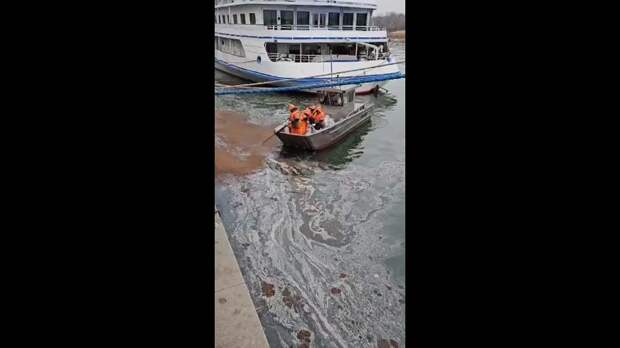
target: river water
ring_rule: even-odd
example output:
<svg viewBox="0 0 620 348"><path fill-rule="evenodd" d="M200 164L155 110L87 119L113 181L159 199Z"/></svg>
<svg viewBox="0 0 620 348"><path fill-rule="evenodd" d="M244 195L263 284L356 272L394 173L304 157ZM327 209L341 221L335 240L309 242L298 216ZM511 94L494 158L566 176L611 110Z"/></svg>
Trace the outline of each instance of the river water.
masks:
<svg viewBox="0 0 620 348"><path fill-rule="evenodd" d="M316 100L311 94L265 94L216 97L216 166L215 199L234 250L271 347L348 347L405 346L405 79L391 80L384 86L389 92L378 96L357 96L358 101L375 103L370 122L358 129L337 145L317 153L287 152L276 137L260 145L276 126L288 118L287 103L308 105ZM216 70L216 82L234 84L246 82ZM404 43L395 42L390 47L397 61L405 58Z"/></svg>

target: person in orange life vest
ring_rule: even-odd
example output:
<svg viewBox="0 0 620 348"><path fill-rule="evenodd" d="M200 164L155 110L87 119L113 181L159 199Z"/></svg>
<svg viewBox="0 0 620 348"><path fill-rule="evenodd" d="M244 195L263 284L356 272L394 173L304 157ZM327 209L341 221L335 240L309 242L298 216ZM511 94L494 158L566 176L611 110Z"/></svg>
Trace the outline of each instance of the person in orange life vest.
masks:
<svg viewBox="0 0 620 348"><path fill-rule="evenodd" d="M307 107L303 110L303 114L306 119L307 119L309 124L313 124L314 123L313 118L313 114L311 108L312 107Z"/></svg>
<svg viewBox="0 0 620 348"><path fill-rule="evenodd" d="M315 130L319 130L325 127L325 115L319 103L319 105L311 106L309 108L310 114L309 119L311 124L314 124Z"/></svg>
<svg viewBox="0 0 620 348"><path fill-rule="evenodd" d="M290 113L288 125L289 131L292 134L298 134L302 135L306 133L307 129L307 119L306 115L299 110L295 105L289 103L288 108Z"/></svg>
<svg viewBox="0 0 620 348"><path fill-rule="evenodd" d="M311 125L314 125L315 123L314 118L314 114L313 109L314 111L314 106L307 106L303 111L303 113L306 117L308 119L308 123Z"/></svg>

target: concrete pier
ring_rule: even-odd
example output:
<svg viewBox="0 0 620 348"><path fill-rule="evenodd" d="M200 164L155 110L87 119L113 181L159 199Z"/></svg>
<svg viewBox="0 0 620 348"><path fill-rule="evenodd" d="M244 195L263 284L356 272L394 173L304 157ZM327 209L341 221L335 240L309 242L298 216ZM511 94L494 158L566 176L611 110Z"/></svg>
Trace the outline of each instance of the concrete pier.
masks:
<svg viewBox="0 0 620 348"><path fill-rule="evenodd" d="M219 216L216 211L215 216L215 343L216 348L223 348L234 347L238 348L251 347L269 347L267 340L253 303L228 239L225 229Z"/></svg>

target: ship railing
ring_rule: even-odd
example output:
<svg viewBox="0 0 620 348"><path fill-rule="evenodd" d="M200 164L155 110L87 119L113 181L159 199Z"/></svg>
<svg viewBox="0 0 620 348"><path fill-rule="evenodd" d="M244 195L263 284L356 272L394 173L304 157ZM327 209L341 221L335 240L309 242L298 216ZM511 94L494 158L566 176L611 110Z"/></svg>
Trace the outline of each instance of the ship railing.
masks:
<svg viewBox="0 0 620 348"><path fill-rule="evenodd" d="M277 25L269 25L265 26L267 30L328 30L351 31L355 30L358 31L385 31L385 27L375 26L369 26L347 25L330 26L320 25L294 25L281 24Z"/></svg>
<svg viewBox="0 0 620 348"><path fill-rule="evenodd" d="M301 54L272 53L271 53L266 54L272 62L285 62L308 63L339 62L337 61L360 61L375 60L374 55L370 56L363 56L357 57L354 55L343 55L339 56L333 55L323 55ZM388 58L389 54L382 54L377 60L384 60Z"/></svg>
<svg viewBox="0 0 620 348"><path fill-rule="evenodd" d="M268 56L272 62L295 62L299 63L322 62L325 60L323 55L301 54L294 54L272 53L268 53Z"/></svg>
<svg viewBox="0 0 620 348"><path fill-rule="evenodd" d="M254 27L259 27L264 28L268 30L302 30L325 31L386 31L385 27L377 26L367 26L345 25L334 26L308 25L288 25L286 24L272 25L250 24L216 23L216 25L233 26L241 28Z"/></svg>

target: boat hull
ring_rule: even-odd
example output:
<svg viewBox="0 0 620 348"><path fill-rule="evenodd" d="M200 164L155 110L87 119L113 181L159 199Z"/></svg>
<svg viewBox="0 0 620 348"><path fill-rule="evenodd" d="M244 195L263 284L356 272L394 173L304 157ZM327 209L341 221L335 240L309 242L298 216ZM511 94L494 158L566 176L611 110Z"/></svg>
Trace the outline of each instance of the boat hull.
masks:
<svg viewBox="0 0 620 348"><path fill-rule="evenodd" d="M262 76L252 71L237 68L233 65L216 61L215 62L215 68L218 70L239 78L253 82L268 82L273 80L273 78ZM353 85L343 85L339 88L346 89L355 87L356 94L361 95L370 93L375 91L376 88L384 86L388 81L376 81L378 82L365 83ZM267 85L281 87L289 87L294 86L298 83L295 81L286 81L282 82L274 82ZM307 93L314 93L319 89L308 89Z"/></svg>
<svg viewBox="0 0 620 348"><path fill-rule="evenodd" d="M300 135L292 134L281 131L277 131L288 123L284 123L276 128L276 134L286 147L315 151L321 150L335 144L343 139L354 130L365 123L370 120L371 115L369 111L374 107L369 104L364 104L361 108L355 111L349 116L340 122L329 128L327 128L316 133L307 135Z"/></svg>

